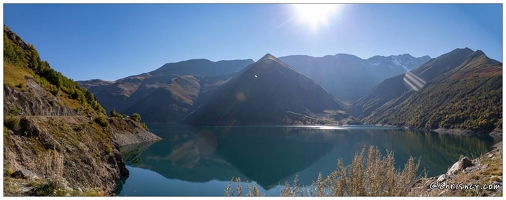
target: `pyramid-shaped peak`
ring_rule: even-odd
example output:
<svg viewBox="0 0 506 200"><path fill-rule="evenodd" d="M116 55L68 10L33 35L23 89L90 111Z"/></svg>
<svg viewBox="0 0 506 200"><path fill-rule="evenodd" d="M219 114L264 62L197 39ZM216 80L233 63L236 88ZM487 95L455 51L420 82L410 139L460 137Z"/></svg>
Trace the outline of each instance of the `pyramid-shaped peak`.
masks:
<svg viewBox="0 0 506 200"><path fill-rule="evenodd" d="M267 54L262 57L262 58L257 61L257 62L259 61L268 60L266 59L274 60L278 60L276 57L268 53Z"/></svg>
<svg viewBox="0 0 506 200"><path fill-rule="evenodd" d="M270 66L272 62L273 63L277 63L280 66L282 66L289 69L293 70L293 68L292 68L288 65L274 56L268 53L265 55L255 63L257 67L258 66Z"/></svg>

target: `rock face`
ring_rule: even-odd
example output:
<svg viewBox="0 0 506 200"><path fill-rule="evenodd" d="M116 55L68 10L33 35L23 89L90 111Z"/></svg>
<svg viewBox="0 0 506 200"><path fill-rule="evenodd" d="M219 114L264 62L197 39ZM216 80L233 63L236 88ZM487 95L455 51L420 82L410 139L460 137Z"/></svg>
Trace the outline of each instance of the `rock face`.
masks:
<svg viewBox="0 0 506 200"><path fill-rule="evenodd" d="M310 79L297 72L287 65L268 53L262 58L253 64L244 69L229 81L213 93L207 102L185 118L185 122L193 124L207 125L260 124L285 124L295 121L300 116L314 116L319 114L323 114L325 110L343 110L343 103L336 99L320 86L316 84Z"/></svg>
<svg viewBox="0 0 506 200"><path fill-rule="evenodd" d="M29 170L41 177L63 177L74 188L84 188L97 187L110 192L114 191L115 181L123 175L128 174L118 149L111 139L111 134L106 132L97 132L98 124L89 124L89 119L86 117L74 116L61 116L49 117L27 116L22 118L18 129L8 131L7 137L4 137L4 166L10 169L23 170Z"/></svg>
<svg viewBox="0 0 506 200"><path fill-rule="evenodd" d="M14 114L18 115L27 115L50 116L70 116L77 115L76 111L65 106L63 101L59 98L53 95L38 84L34 79L29 77L25 77L26 84L27 90L17 90L9 86L4 84L4 115ZM15 109L17 113L12 113Z"/></svg>

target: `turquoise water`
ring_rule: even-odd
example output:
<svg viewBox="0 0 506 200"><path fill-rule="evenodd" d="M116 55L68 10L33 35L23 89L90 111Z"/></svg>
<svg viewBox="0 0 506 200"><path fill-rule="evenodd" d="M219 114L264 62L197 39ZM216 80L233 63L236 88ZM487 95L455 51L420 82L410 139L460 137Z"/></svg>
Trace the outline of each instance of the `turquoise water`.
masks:
<svg viewBox="0 0 506 200"><path fill-rule="evenodd" d="M244 192L247 186L246 180L252 187L254 181L259 187L260 192L269 196L277 196L286 181L292 182L297 174L300 184L309 185L317 178L319 171L324 177L336 169L337 159L342 158L345 165L350 163L354 155L365 147L375 145L385 154L385 150L394 151L395 159L399 169L412 156L421 160L420 173L424 169L430 177L443 173L462 155L476 157L492 149L492 145L500 140L487 136L469 136L443 135L432 132L428 132L369 126L349 126L345 127L329 126L252 126L230 127L198 127L173 124L149 124L150 130L164 139L152 144L144 144L122 147L122 152L131 174L118 182L117 195L122 196L223 196L225 188L233 177L240 177Z"/></svg>

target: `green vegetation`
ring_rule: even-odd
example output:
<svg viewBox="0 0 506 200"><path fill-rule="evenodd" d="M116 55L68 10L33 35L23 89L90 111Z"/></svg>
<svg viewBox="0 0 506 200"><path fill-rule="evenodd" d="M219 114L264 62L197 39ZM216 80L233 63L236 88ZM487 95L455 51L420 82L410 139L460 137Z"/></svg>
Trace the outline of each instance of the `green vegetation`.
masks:
<svg viewBox="0 0 506 200"><path fill-rule="evenodd" d="M402 171L395 168L394 164L395 162L393 152L387 151L387 156L382 156L377 147L371 146L367 153L367 158L364 158L365 148L358 154L356 154L351 164L347 166L344 165L341 159L338 159L337 169L330 173L325 179L320 172L318 179L309 186L302 186L298 184L298 177L295 178L292 184L287 182L282 190L280 195L293 197L300 196L406 196L419 177L416 173L419 167L420 162L416 163L412 157L408 161L405 165ZM225 194L227 196L233 195L242 196L242 189L240 185L240 179L236 178L237 187L234 192L231 189L232 181L226 186ZM248 196L259 196L258 190L254 184L252 194L248 183Z"/></svg>
<svg viewBox="0 0 506 200"><path fill-rule="evenodd" d="M107 127L109 124L107 117L103 115L101 115L97 117L93 120L102 127Z"/></svg>
<svg viewBox="0 0 506 200"><path fill-rule="evenodd" d="M396 76L385 80L374 89L372 93L355 102L354 114L360 114L365 122L373 124L384 124L410 127L424 129L436 129L440 128L451 129L464 129L482 133L488 133L502 128L502 63L490 59L480 51L473 52L469 49L457 49L425 64L412 71L428 83L419 91L408 90L403 82L404 75Z"/></svg>
<svg viewBox="0 0 506 200"><path fill-rule="evenodd" d="M135 113L129 118L136 122L141 124L140 125L147 131L149 131L149 130L148 126L144 123L140 123L141 118L140 114L136 113ZM110 113L110 116L113 117L123 119L127 116L125 114L121 114L119 113L113 108Z"/></svg>
<svg viewBox="0 0 506 200"><path fill-rule="evenodd" d="M144 123L141 123L141 125L146 131L150 131L149 130L148 126Z"/></svg>
<svg viewBox="0 0 506 200"><path fill-rule="evenodd" d="M141 118L140 114L136 113L133 113L131 117L131 119L137 122L140 122Z"/></svg>
<svg viewBox="0 0 506 200"><path fill-rule="evenodd" d="M476 77L464 79L457 79L444 81L437 85L433 85L428 87L408 100L399 110L399 114L385 118L382 122L421 128L434 129L438 128L481 130L490 131L495 129L499 130L502 126L502 76L493 76L491 77Z"/></svg>
<svg viewBox="0 0 506 200"><path fill-rule="evenodd" d="M64 76L60 73L51 68L48 62L41 60L37 51L33 45L29 44L27 46L24 42L15 39L15 35L12 33L7 33L4 29L4 65L8 66L11 69L16 68L29 72L17 72L20 70L14 70L14 72L4 72L4 76L13 75L17 77L12 77L6 78L5 83L16 87L20 89L24 87L23 76L29 75L30 77L34 77L37 81L40 84L54 95L62 95L65 97L78 101L82 111L89 107L99 113L106 114L105 110L95 99L94 95L74 81Z"/></svg>
<svg viewBox="0 0 506 200"><path fill-rule="evenodd" d="M112 117L121 118L119 119L123 119L127 116L124 114L119 113L113 108L110 112L110 116Z"/></svg>
<svg viewBox="0 0 506 200"><path fill-rule="evenodd" d="M10 115L9 116L4 118L4 126L11 130L12 130L16 129L19 124L20 120L19 118L15 117L12 114Z"/></svg>

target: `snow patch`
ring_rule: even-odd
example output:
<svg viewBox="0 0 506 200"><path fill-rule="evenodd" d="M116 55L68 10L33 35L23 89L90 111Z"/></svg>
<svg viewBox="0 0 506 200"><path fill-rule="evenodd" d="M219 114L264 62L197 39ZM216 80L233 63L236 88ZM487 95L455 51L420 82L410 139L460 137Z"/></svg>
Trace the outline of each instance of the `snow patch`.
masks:
<svg viewBox="0 0 506 200"><path fill-rule="evenodd" d="M394 64L399 66L400 65L401 65L398 59L396 58L394 58L393 62Z"/></svg>
<svg viewBox="0 0 506 200"><path fill-rule="evenodd" d="M379 63L369 63L374 66L379 66L381 64Z"/></svg>
<svg viewBox="0 0 506 200"><path fill-rule="evenodd" d="M404 65L401 66L407 71L411 70L407 68L408 67Z"/></svg>

